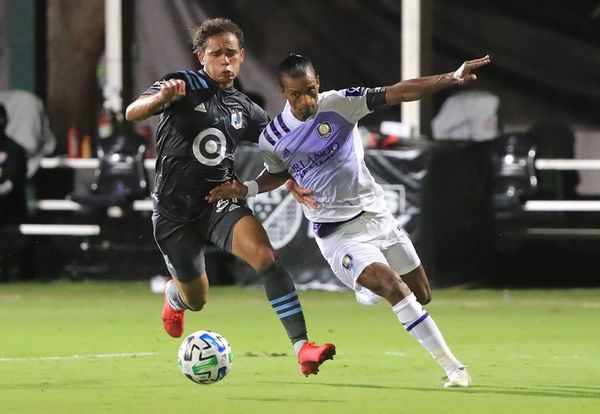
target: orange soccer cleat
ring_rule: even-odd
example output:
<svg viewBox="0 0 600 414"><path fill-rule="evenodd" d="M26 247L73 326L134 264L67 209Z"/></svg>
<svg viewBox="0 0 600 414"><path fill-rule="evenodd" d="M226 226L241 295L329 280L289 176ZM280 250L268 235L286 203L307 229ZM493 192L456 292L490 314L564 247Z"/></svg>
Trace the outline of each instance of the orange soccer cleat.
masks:
<svg viewBox="0 0 600 414"><path fill-rule="evenodd" d="M167 333L172 337L177 338L181 337L184 330L184 311L178 311L172 308L168 300L167 295L168 287L174 281L169 280L166 285L165 289L164 302L162 312L162 319L164 328Z"/></svg>
<svg viewBox="0 0 600 414"><path fill-rule="evenodd" d="M300 370L303 375L307 376L313 374L317 375L319 371L319 367L324 361L332 359L336 352L335 344L327 343L319 346L312 342L308 342L303 345L298 354L298 361L300 365Z"/></svg>

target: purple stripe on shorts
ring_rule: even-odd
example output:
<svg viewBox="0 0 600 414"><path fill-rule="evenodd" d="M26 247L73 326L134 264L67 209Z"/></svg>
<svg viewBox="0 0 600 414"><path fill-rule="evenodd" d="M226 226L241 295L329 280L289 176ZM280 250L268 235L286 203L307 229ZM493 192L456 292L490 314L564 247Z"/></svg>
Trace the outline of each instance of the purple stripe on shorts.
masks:
<svg viewBox="0 0 600 414"><path fill-rule="evenodd" d="M323 223L315 223L317 222L312 223L313 231L316 236L320 238L326 237L333 233L339 226L355 219L361 216L366 211L361 211L360 213L353 217L347 220L339 222Z"/></svg>
<svg viewBox="0 0 600 414"><path fill-rule="evenodd" d="M423 315L409 326L406 328L407 332L410 332L413 328L419 324L429 316L428 312L425 312Z"/></svg>

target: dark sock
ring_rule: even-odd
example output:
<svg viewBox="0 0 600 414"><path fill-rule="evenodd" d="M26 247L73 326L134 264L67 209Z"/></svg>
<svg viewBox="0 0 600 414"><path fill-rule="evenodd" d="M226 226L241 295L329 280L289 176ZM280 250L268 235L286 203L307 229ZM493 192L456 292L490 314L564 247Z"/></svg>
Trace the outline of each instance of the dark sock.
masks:
<svg viewBox="0 0 600 414"><path fill-rule="evenodd" d="M300 340L307 340L307 334L306 325L301 305L292 279L288 272L279 262L275 261L273 264L258 272L263 279L268 300L278 316L287 332L288 336L293 344Z"/></svg>

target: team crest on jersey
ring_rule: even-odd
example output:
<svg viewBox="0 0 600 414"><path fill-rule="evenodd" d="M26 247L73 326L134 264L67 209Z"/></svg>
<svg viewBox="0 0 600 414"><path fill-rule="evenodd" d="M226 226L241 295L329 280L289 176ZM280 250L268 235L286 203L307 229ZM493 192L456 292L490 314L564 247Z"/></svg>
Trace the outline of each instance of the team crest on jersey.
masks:
<svg viewBox="0 0 600 414"><path fill-rule="evenodd" d="M349 269L352 267L353 263L353 259L351 255L350 254L346 254L342 259L342 265L345 269Z"/></svg>
<svg viewBox="0 0 600 414"><path fill-rule="evenodd" d="M231 124L235 129L239 129L242 128L243 124L243 116L241 111L236 109L231 114Z"/></svg>
<svg viewBox="0 0 600 414"><path fill-rule="evenodd" d="M331 126L329 122L325 121L326 122L321 122L317 127L317 131L320 136L325 139L329 138L332 134L332 130Z"/></svg>

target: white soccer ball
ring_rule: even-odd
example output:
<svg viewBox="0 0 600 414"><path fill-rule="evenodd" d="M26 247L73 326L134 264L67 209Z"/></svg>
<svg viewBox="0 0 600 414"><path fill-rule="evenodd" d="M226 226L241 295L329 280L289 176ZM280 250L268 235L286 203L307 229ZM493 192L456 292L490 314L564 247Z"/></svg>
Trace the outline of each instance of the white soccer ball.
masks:
<svg viewBox="0 0 600 414"><path fill-rule="evenodd" d="M231 368L233 356L231 348L228 342L222 335L211 331L202 330L193 333L186 337L179 348L178 355L178 363L180 368L184 375L192 381L199 384L212 384L220 381L228 374Z"/></svg>

